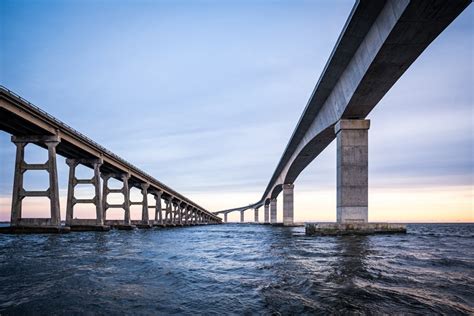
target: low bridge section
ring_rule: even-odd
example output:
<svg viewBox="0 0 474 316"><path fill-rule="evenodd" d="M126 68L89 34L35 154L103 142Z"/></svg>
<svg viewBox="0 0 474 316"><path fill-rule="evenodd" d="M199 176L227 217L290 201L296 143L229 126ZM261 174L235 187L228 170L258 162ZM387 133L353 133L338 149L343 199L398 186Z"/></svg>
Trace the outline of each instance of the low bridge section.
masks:
<svg viewBox="0 0 474 316"><path fill-rule="evenodd" d="M106 230L111 226L123 229L131 229L135 227L148 228L154 225L169 226L221 223L220 218L98 144L69 126L53 117L4 87L0 86L0 129L12 135L12 141L16 146L16 156L13 186L11 217L11 228L17 231L42 231L77 230ZM56 154L64 156L69 167L69 175L66 212L66 228L61 226ZM48 197L50 202L50 218L23 218L22 213L22 202L25 197ZM24 173L30 170L46 170L49 175L49 188L44 191L28 191L24 189L23 182ZM30 143L36 144L48 151L48 160L41 164L29 164L24 159L25 146ZM93 219L74 219L74 206L80 203L94 204L96 215ZM78 184L91 184L94 189L94 197L90 199L80 199L75 197L75 189ZM79 164L92 168L94 171L92 179L78 179L75 174L76 168ZM117 208L124 210L124 220L107 220L107 210ZM130 205L142 205L142 220L132 221L130 215ZM122 194L125 201L121 204L109 204L106 199L110 193ZM130 191L132 187L140 188L143 197L141 201L134 202L130 200ZM122 181L122 189L110 189L107 182L112 178ZM148 194L153 195L156 203L150 206L148 202ZM148 213L152 210L152 216Z"/></svg>

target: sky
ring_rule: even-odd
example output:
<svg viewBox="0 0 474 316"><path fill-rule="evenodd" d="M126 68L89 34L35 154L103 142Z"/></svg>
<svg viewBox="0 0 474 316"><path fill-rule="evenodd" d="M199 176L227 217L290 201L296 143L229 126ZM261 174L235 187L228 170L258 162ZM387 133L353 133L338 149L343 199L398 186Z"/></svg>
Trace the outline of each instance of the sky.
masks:
<svg viewBox="0 0 474 316"><path fill-rule="evenodd" d="M215 211L249 204L260 200L353 6L353 1L108 1L104 0L68 1L44 1L2 0L0 4L0 83L209 210ZM474 59L473 53L474 11L472 4L428 47L369 115L371 126L369 133L369 221L414 222L474 222L474 115L473 111ZM336 221L336 151L334 142L303 171L295 183L295 221ZM0 220L9 220L15 150L8 134L0 130ZM49 210L45 198L26 198L24 217L47 217ZM68 169L63 157L58 157L62 218L65 214ZM46 189L47 181L45 171L27 171L24 186L28 189ZM42 162L47 159L43 150L29 144L26 154L28 162ZM95 214L92 207L81 206L74 215L80 218L90 218ZM93 188L80 188L78 196L90 196ZM132 219L140 219L140 206L132 208ZM123 211L113 210L108 218L123 218ZM282 195L278 200L278 220L282 219ZM246 211L245 220L253 220L253 211ZM240 214L229 214L229 220L238 221ZM132 198L139 201L139 193L134 190ZM92 174L85 167L80 174Z"/></svg>

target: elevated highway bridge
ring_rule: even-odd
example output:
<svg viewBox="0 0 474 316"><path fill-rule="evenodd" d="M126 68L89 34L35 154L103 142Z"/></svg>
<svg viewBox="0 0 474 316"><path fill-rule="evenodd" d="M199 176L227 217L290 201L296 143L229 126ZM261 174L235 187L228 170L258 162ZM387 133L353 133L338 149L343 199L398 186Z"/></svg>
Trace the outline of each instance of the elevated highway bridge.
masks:
<svg viewBox="0 0 474 316"><path fill-rule="evenodd" d="M217 212L214 214L224 214L225 221L229 212L244 212L248 209L254 209L258 220L258 208L264 206L264 222L276 223L277 214L277 198L283 190L283 225L290 225L294 223L293 195L294 183L303 170L336 138L337 145L337 223L368 223L368 131L371 123L365 118L410 66L423 52L472 1L469 0L361 0L356 2L334 48L281 157L260 199L249 205Z"/></svg>

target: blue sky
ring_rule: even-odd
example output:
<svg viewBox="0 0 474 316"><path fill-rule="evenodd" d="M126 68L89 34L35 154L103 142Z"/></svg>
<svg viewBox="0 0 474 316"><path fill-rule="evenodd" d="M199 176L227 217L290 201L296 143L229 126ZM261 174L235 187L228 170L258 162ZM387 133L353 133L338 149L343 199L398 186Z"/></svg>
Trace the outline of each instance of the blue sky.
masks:
<svg viewBox="0 0 474 316"><path fill-rule="evenodd" d="M45 1L4 1L0 2L0 83L47 111L210 210L215 210L248 204L260 198L276 166L353 5L352 1ZM442 199L452 208L443 212L473 220L473 86L473 10L471 6L429 47L370 114L370 190L379 197L394 191L404 209L412 203L412 196L423 196L419 190L426 190L438 196L451 192ZM335 212L335 147L331 146L305 170L295 184L296 219L331 219ZM0 220L9 217L9 199L11 192L14 150L7 134L0 132L1 145ZM391 209L374 200L376 219L393 218ZM422 219L429 220L433 200L428 197L418 207ZM67 170L61 159L59 166L61 189L66 190ZM41 186L39 178L31 177L32 186ZM33 150L32 159L41 153Z"/></svg>

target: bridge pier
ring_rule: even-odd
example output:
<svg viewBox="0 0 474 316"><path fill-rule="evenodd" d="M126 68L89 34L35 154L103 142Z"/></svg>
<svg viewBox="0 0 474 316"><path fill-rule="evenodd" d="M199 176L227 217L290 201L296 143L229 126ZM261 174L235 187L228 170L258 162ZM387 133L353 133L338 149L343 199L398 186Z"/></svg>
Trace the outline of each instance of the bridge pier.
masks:
<svg viewBox="0 0 474 316"><path fill-rule="evenodd" d="M227 223L228 221L228 213L224 213L224 222Z"/></svg>
<svg viewBox="0 0 474 316"><path fill-rule="evenodd" d="M264 204L264 223L269 223L269 204Z"/></svg>
<svg viewBox="0 0 474 316"><path fill-rule="evenodd" d="M254 211L254 222L257 223L259 222L259 212L258 208L255 208Z"/></svg>
<svg viewBox="0 0 474 316"><path fill-rule="evenodd" d="M368 131L370 124L370 120L340 120L335 127L337 142L337 223L368 223Z"/></svg>
<svg viewBox="0 0 474 316"><path fill-rule="evenodd" d="M162 192L160 191L154 191L153 194L154 194L155 202L155 207L154 205L155 211L155 215L154 226L163 226L162 206L161 202ZM151 206L152 208L154 207L152 206Z"/></svg>
<svg viewBox="0 0 474 316"><path fill-rule="evenodd" d="M244 223L244 214L245 210L242 210L240 213L240 222L243 223Z"/></svg>
<svg viewBox="0 0 474 316"><path fill-rule="evenodd" d="M132 225L133 224L138 228L151 228L152 226L149 219L148 193L149 183L143 183L140 185L141 189L142 197L142 201L140 202L130 202L130 205L141 205L142 207L142 219L138 221L132 221Z"/></svg>
<svg viewBox="0 0 474 316"><path fill-rule="evenodd" d="M127 173L123 173L121 174L102 174L103 184L103 196L102 200L103 204L104 219L104 223L109 226L119 229L128 230L135 228L135 226L131 224L130 211L130 194L129 185L128 181L131 175ZM124 217L123 221L111 220L106 219L107 210L111 208L118 208L124 210ZM124 198L124 202L121 204L109 204L107 201L107 197L109 193L119 193L123 194ZM112 177L120 177L124 186L120 189L110 189L108 186L108 180Z"/></svg>
<svg viewBox="0 0 474 316"><path fill-rule="evenodd" d="M277 222L277 200L278 199L274 198L270 200L270 222L273 224Z"/></svg>
<svg viewBox="0 0 474 316"><path fill-rule="evenodd" d="M172 198L168 198L170 199L165 200L165 213L164 226L172 225L171 224L171 216L172 202Z"/></svg>
<svg viewBox="0 0 474 316"><path fill-rule="evenodd" d="M368 130L370 126L370 120L348 120L342 119L335 126L335 130L337 141L337 223L307 223L305 229L307 235L333 235L356 234L393 233L406 233L406 226L402 224L378 223L368 223Z"/></svg>
<svg viewBox="0 0 474 316"><path fill-rule="evenodd" d="M283 187L283 225L285 226L289 226L294 225L294 184L284 184Z"/></svg>
<svg viewBox="0 0 474 316"><path fill-rule="evenodd" d="M58 182L56 158L56 147L60 142L59 136L12 136L11 140L16 146L16 156L12 197L11 216L10 227L1 228L1 232L18 233L24 233L47 232L56 233L69 231L69 227L61 227ZM22 217L22 202L25 197L48 197L50 201L50 218L26 218ZM49 188L45 191L26 191L23 186L23 181L24 173L29 170L44 170L48 172L49 176ZM25 147L30 143L34 143L46 148L48 152L48 160L42 164L30 164L25 161L24 156Z"/></svg>
<svg viewBox="0 0 474 316"><path fill-rule="evenodd" d="M103 204L100 183L100 179L101 175L100 168L103 162L101 159L66 159L66 162L69 167L69 174L66 213L66 226L70 227L71 230L76 231L88 231L92 230L97 231L107 231L111 227L104 225L103 212ZM79 203L91 203L95 205L96 211L96 219L80 219L74 218L74 206ZM92 199L76 199L74 194L75 188L77 184L91 184L94 186L95 194ZM76 167L80 164L92 166L94 173L93 177L90 179L77 179L75 175Z"/></svg>

